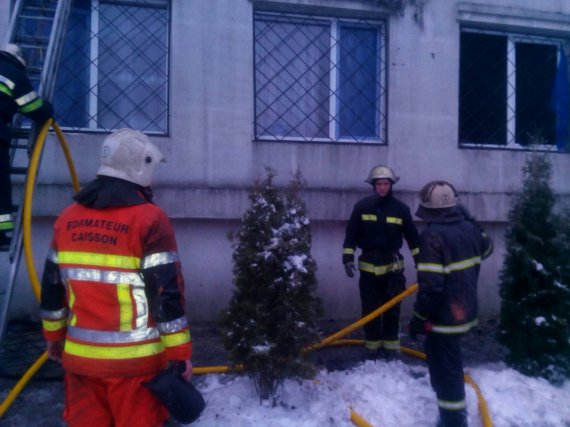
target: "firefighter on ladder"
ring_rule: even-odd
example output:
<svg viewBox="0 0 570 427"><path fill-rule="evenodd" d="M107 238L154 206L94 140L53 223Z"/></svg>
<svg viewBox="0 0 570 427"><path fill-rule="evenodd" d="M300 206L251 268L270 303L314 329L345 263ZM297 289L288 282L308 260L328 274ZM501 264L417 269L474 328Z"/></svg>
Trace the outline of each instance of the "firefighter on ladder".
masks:
<svg viewBox="0 0 570 427"><path fill-rule="evenodd" d="M75 203L66 208L54 223L54 234L43 273L41 297L41 316L49 357L62 363L65 373L65 402L64 419L70 427L97 426L120 426L161 427L169 414L160 402L142 383L152 379L166 368L167 364L182 365L182 377L188 380L192 373L190 332L185 311L184 283L172 225L163 211L151 202L150 185L154 167L164 159L157 147L143 133L130 129L120 129L109 135L103 142L101 164L95 179L74 196Z"/></svg>
<svg viewBox="0 0 570 427"><path fill-rule="evenodd" d="M26 62L18 45L9 43L0 49L0 249L5 249L9 246L11 239L10 234L14 227L13 217L12 194L10 175L10 145L11 135L10 126L13 116L18 112L41 124L53 116L53 108L51 103L41 99L34 90L26 74Z"/></svg>
<svg viewBox="0 0 570 427"><path fill-rule="evenodd" d="M444 181L434 181L425 185L420 192L420 203L416 215L427 223L427 228L420 234L420 252L417 266L419 289L414 307L413 316L409 326L410 336L414 340L418 334L426 334L425 347L431 383L437 397L440 419L437 427L466 427L467 423L463 368L460 343L460 338L477 324L477 285L481 261L492 253L493 245L491 240L464 207L458 204L457 194L452 185Z"/></svg>
<svg viewBox="0 0 570 427"><path fill-rule="evenodd" d="M342 258L346 273L350 278L354 277L356 269L355 260L355 251L358 246L362 252L358 260L358 268L360 272L359 286L362 312L363 317L405 290L406 280L404 274L404 260L400 250L405 239L413 257L416 258L419 250L419 237L408 206L393 196L392 187L399 179L388 166L379 165L372 168L365 182L371 185L374 193L357 202L347 223ZM397 357L400 352L400 304L397 305L364 326L365 340L365 359L375 359L383 353L388 360Z"/></svg>

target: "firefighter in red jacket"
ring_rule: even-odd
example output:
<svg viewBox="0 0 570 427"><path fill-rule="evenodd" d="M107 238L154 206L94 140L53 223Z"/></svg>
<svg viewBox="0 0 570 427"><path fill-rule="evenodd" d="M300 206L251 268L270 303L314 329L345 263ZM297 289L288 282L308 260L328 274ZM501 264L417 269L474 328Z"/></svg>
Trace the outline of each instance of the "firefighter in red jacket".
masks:
<svg viewBox="0 0 570 427"><path fill-rule="evenodd" d="M167 411L142 383L154 377L172 363L183 364L183 377L188 381L192 373L190 332L185 313L184 284L172 225L163 211L151 202L150 187L153 170L164 157L145 134L131 129L120 129L108 136L103 143L101 165L96 178L74 196L75 203L65 209L55 223L53 237L42 278L41 313L49 357L62 363L65 373L65 405L64 418L70 427L106 426L161 427L168 416Z"/></svg>
<svg viewBox="0 0 570 427"><path fill-rule="evenodd" d="M436 392L440 416L438 427L466 427L467 423L463 368L460 344L460 338L477 324L477 285L481 261L492 253L493 243L464 207L458 204L456 192L452 185L444 181L434 181L425 185L420 193L420 203L416 215L427 223L427 227L420 235L420 250L417 269L419 288L410 327L410 337L415 340L417 335L427 333L425 347L432 386Z"/></svg>
<svg viewBox="0 0 570 427"><path fill-rule="evenodd" d="M362 252L358 260L358 268L360 272L359 286L363 317L405 290L404 260L400 250L405 239L414 258L417 256L419 243L417 230L413 222L409 207L393 196L392 187L399 179L388 166L379 165L372 168L365 182L371 184L375 194L366 197L355 204L346 228L345 239L343 245L343 262L347 275L352 278L356 270L354 260L356 247L360 248ZM364 326L366 352L364 358L375 359L382 350L386 359L396 358L400 351L400 303Z"/></svg>
<svg viewBox="0 0 570 427"><path fill-rule="evenodd" d="M14 226L12 215L12 198L10 172L10 145L11 135L10 126L13 116L18 112L35 121L42 123L53 116L53 108L50 103L41 99L35 92L26 74L26 64L19 46L10 43L0 48L0 248L8 248L10 241L9 235L12 231Z"/></svg>

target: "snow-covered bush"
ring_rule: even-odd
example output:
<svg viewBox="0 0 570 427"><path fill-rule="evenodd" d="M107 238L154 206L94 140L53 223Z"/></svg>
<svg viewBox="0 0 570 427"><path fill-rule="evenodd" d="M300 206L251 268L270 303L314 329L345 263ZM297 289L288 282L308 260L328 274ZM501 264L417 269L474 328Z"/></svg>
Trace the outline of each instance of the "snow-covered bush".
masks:
<svg viewBox="0 0 570 427"><path fill-rule="evenodd" d="M568 272L570 226L554 214L555 197L550 187L551 165L545 155L533 153L528 159L523 169L523 187L521 192L515 195L509 215L510 223L506 233L506 254L500 277L501 311L499 333L500 340L508 349L507 364L526 374L544 377L555 382L570 375L570 284Z"/></svg>
<svg viewBox="0 0 570 427"><path fill-rule="evenodd" d="M257 180L249 196L251 207L244 214L240 228L233 237L233 272L236 289L227 310L221 313L220 325L224 331L224 344L233 363L242 367L243 371L252 376L261 400L274 399L277 387L286 377L306 378L314 373L314 367L307 358L306 348L318 341L318 320L321 314L321 302L316 296L315 262L311 255L311 230L305 206L300 194L304 184L300 171L293 177L284 201L272 183L276 174L274 170L266 167L266 179Z"/></svg>

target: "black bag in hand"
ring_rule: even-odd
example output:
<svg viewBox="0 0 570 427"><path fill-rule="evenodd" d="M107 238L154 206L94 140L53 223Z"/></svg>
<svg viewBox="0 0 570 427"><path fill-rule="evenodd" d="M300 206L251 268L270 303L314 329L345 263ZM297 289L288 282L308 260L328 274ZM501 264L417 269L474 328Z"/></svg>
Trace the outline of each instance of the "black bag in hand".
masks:
<svg viewBox="0 0 570 427"><path fill-rule="evenodd" d="M171 416L180 423L185 424L191 423L198 419L204 409L206 404L200 392L196 389L192 383L183 379L181 375L184 369L184 363L177 363L172 365L149 381L142 384L151 391L155 397L159 399L168 410Z"/></svg>

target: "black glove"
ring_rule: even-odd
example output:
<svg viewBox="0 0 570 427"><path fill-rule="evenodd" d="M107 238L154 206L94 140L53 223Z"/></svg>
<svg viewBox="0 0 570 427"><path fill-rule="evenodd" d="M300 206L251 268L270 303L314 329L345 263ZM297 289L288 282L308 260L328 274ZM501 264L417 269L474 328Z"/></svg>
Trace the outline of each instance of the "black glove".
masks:
<svg viewBox="0 0 570 427"><path fill-rule="evenodd" d="M356 270L356 268L354 262L348 262L344 264L345 271L348 277L353 278L355 274Z"/></svg>
<svg viewBox="0 0 570 427"><path fill-rule="evenodd" d="M426 320L421 319L415 312L409 324L409 336L414 342L418 335L422 335L426 333Z"/></svg>

